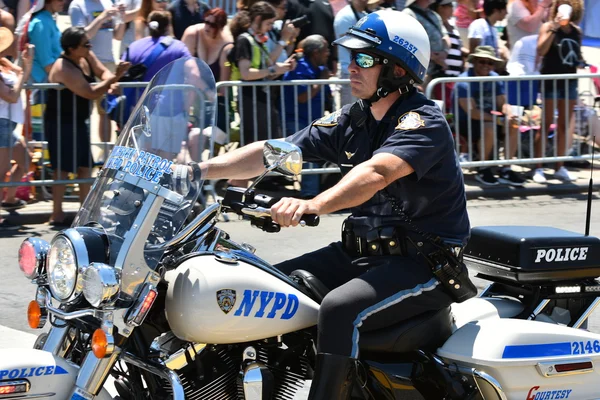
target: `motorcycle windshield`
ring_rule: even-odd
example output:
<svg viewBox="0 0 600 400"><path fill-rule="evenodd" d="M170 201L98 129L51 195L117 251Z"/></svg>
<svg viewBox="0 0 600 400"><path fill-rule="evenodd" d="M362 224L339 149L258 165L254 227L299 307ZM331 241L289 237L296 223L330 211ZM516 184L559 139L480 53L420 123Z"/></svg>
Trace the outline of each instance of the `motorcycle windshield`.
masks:
<svg viewBox="0 0 600 400"><path fill-rule="evenodd" d="M101 227L108 237L111 265L144 264L154 270L164 253L162 245L174 237L182 228L199 196L207 170L195 171L187 164L192 161L198 162L211 156L214 115L216 108L215 82L212 72L204 62L195 58L174 60L154 76L135 107L75 219L74 226L84 226ZM127 259L123 252L138 254Z"/></svg>

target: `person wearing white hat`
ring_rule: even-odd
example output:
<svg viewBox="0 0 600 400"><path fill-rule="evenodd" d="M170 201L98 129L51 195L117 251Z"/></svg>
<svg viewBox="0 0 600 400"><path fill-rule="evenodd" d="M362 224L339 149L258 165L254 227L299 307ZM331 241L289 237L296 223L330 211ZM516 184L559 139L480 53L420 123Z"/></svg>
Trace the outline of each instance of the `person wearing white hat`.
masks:
<svg viewBox="0 0 600 400"><path fill-rule="evenodd" d="M476 149L481 149L478 159L482 161L490 159L494 150L495 144L494 138L504 136L504 151L506 160L515 156L517 150L518 135L517 116L512 116L512 109L506 101L504 82L468 82L462 81L455 84L455 91L457 92L458 106L459 135L465 138L470 138L472 142L477 144ZM496 57L494 48L490 46L479 46L468 56L468 61L474 66L459 76L462 77L476 77L499 76L492 70L502 62L501 58ZM514 186L523 186L525 180L508 167L501 168L498 179L490 166L479 169L475 179L485 186L492 186L502 183ZM507 131L504 124L509 124L508 133L503 135Z"/></svg>
<svg viewBox="0 0 600 400"><path fill-rule="evenodd" d="M429 38L422 25L404 12L380 10L363 17L333 44L350 49L352 57L349 67L352 92L359 100L317 120L285 140L300 147L304 161L315 162L328 161L339 165L342 175L340 182L312 199L281 198L270 210L272 220L284 227L297 226L304 214L324 214L351 208L351 215L344 221L342 240L274 266L286 275L300 268L308 272L330 289L321 302L318 318L315 371L308 400L350 400L353 386L361 381L356 369L367 332L389 326L403 326L413 316L429 311L448 315L451 296L435 277L425 258L433 252L432 244L421 237L412 241L408 220L413 220L422 230L442 237L460 247L467 242L469 228L463 178L450 129L440 109L415 88L414 84L423 82L429 62ZM253 177L264 171L262 151L265 142L256 142L201 163L209 170L208 179ZM401 351L411 351L440 339L437 332L432 332L432 340L425 335L414 341L404 341ZM461 287L471 286L467 276ZM443 249L450 244L440 238Z"/></svg>
<svg viewBox="0 0 600 400"><path fill-rule="evenodd" d="M15 133L16 125L24 122L24 116L21 92L23 86L29 78L31 73L35 46L29 44L22 53L23 67L19 68L6 59L4 55L13 43L14 37L11 31L4 27L0 27L0 55L4 56L0 60L0 176L3 182L6 175L10 170L10 182L19 182L26 169L26 146L22 138ZM11 210L22 208L26 203L22 200L16 200L17 186L6 188L6 196L2 202L2 209ZM7 219L0 220L0 230L16 229L19 227L12 224ZM15 160L15 166L11 168L11 160Z"/></svg>

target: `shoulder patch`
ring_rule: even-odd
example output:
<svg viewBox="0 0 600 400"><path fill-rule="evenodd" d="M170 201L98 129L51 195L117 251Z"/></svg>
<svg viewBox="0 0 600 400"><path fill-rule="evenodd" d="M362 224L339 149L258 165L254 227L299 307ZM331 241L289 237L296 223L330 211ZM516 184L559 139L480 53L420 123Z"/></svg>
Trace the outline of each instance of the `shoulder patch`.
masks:
<svg viewBox="0 0 600 400"><path fill-rule="evenodd" d="M420 116L417 112L411 111L402 115L398 120L398 124L395 129L398 130L414 130L419 128L425 126L425 122Z"/></svg>
<svg viewBox="0 0 600 400"><path fill-rule="evenodd" d="M341 109L339 109L334 112L320 118L313 123L313 126L319 126L330 127L338 125L338 120L341 114Z"/></svg>

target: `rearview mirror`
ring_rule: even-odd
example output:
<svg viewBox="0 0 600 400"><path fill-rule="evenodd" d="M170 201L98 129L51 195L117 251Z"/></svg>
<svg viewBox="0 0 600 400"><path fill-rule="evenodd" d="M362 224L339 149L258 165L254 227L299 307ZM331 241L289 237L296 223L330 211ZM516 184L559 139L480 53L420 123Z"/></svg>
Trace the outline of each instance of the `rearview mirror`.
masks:
<svg viewBox="0 0 600 400"><path fill-rule="evenodd" d="M277 172L287 176L296 176L300 174L302 170L302 153L299 147L295 145L282 140L269 140L264 144L263 151L263 161L265 166L268 170Z"/></svg>

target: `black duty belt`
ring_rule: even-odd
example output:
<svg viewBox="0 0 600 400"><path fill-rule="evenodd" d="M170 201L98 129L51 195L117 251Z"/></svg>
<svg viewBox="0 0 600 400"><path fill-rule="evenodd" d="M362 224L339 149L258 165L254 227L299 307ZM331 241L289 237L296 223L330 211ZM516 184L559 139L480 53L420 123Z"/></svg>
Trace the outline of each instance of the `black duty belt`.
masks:
<svg viewBox="0 0 600 400"><path fill-rule="evenodd" d="M435 247L424 241L423 238L408 233L403 229L399 227L390 226L372 229L361 234L344 224L342 231L342 242L346 251L351 256L355 257L393 255L403 256L414 255L418 252L428 254L434 251Z"/></svg>

